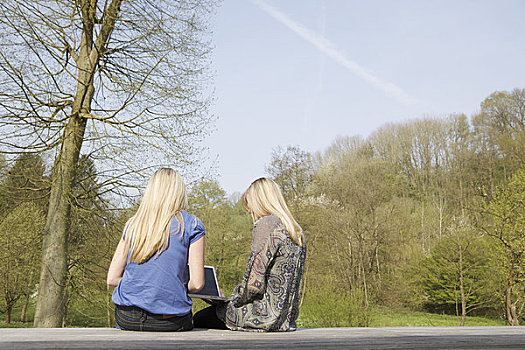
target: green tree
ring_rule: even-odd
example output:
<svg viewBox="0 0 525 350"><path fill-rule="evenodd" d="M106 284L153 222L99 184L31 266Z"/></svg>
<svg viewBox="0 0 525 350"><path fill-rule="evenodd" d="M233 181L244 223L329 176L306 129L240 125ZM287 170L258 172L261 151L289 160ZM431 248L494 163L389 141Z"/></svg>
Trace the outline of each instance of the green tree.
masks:
<svg viewBox="0 0 525 350"><path fill-rule="evenodd" d="M472 117L474 132L474 147L476 151L475 165L478 170L477 176L482 182L478 185L484 195L491 197L497 184L503 184L519 168L523 166L525 158L525 89L515 89L511 92L499 91L493 93L482 102L480 112Z"/></svg>
<svg viewBox="0 0 525 350"><path fill-rule="evenodd" d="M7 197L6 190L5 186L1 185L0 188L0 216L3 216L5 211L7 208ZM5 159L4 155L0 154L0 184L4 183L7 171L7 163Z"/></svg>
<svg viewBox="0 0 525 350"><path fill-rule="evenodd" d="M501 273L505 278L505 288L502 294L505 308L505 316L509 325L519 325L519 319L522 315L523 309L525 304L523 290L525 278L525 170L518 170L511 178L507 185L496 188L493 200L486 205L485 209L488 219L481 227L485 233L494 239L497 258L501 269Z"/></svg>
<svg viewBox="0 0 525 350"><path fill-rule="evenodd" d="M107 321L107 290L105 279L110 260L114 252L114 237L119 236L123 225L118 225L116 213L110 210L109 204L101 193L101 188L97 178L98 172L92 160L84 155L79 158L79 164L76 174L73 189L71 212L71 223L68 235L68 274L65 298L64 325L73 324L80 326L110 325Z"/></svg>
<svg viewBox="0 0 525 350"><path fill-rule="evenodd" d="M422 276L421 281L426 298L426 306L433 311L455 312L456 315L461 316L460 326L464 326L467 314L482 307L486 307L491 300L490 279L492 272L490 266L489 243L481 236L462 218L454 221L448 228L447 233L431 250L431 255L422 262L422 267L420 272Z"/></svg>
<svg viewBox="0 0 525 350"><path fill-rule="evenodd" d="M6 315L6 323L10 323L11 319L11 312L17 301L24 297L29 298L29 295L34 292L37 280L39 268L40 250L44 227L45 219L44 213L40 207L32 202L26 202L21 204L10 212L0 223L0 294L3 300L3 311Z"/></svg>
<svg viewBox="0 0 525 350"><path fill-rule="evenodd" d="M219 279L226 295L236 284L241 282L250 249L252 219L241 207L240 203L233 203L226 198L226 194L216 180L203 180L193 185L188 195L190 210L193 214L198 216L204 223L206 232L205 257L206 264L216 266Z"/></svg>
<svg viewBox="0 0 525 350"><path fill-rule="evenodd" d="M45 171L45 166L42 157L38 154L26 153L22 153L14 159L14 164L9 169L5 177L5 180L2 185L3 186L6 200L6 210L11 210L15 208L23 202L32 201L39 204L44 211L47 205L49 190L49 182L44 175Z"/></svg>
<svg viewBox="0 0 525 350"><path fill-rule="evenodd" d="M201 180L192 186L188 195L188 199L191 210L197 211L201 215L204 217L208 216L210 211L216 209L222 205L227 204L226 193L220 186L216 180Z"/></svg>
<svg viewBox="0 0 525 350"><path fill-rule="evenodd" d="M7 168L0 187L0 191L3 195L2 205L0 207L0 217L5 218L17 208L25 203L29 203L34 206L45 212L47 205L49 190L49 182L45 175L45 164L40 154L22 153L15 158L11 167ZM23 305L20 320L25 321L26 311L30 301L29 294L23 295ZM31 278L36 282L37 276L33 274ZM40 251L38 248L36 256L40 257ZM41 236L38 241L41 242Z"/></svg>

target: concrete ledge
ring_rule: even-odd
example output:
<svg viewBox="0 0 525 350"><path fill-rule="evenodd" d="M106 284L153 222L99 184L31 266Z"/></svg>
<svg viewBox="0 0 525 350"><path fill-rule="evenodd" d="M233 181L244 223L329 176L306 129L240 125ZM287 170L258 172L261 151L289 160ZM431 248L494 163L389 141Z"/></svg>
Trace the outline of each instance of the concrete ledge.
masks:
<svg viewBox="0 0 525 350"><path fill-rule="evenodd" d="M148 332L130 332L107 328L70 328L50 329L34 328L0 329L0 349L277 349L281 348L290 349L426 349L525 349L525 327L480 327L362 328L330 328L300 329L294 332L282 333L257 333L196 329L189 332L174 333Z"/></svg>

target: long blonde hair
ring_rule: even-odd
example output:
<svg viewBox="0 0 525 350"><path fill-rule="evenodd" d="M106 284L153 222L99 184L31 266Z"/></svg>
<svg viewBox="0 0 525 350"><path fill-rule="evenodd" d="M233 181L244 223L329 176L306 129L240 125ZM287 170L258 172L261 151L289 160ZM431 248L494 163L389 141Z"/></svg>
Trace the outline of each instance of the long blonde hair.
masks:
<svg viewBox="0 0 525 350"><path fill-rule="evenodd" d="M278 217L281 221L293 242L300 246L305 246L305 241L303 231L293 217L288 207L278 186L273 180L266 178L259 178L253 182L244 193L242 197L243 204L246 210L251 213L254 218L258 218L272 214Z"/></svg>
<svg viewBox="0 0 525 350"><path fill-rule="evenodd" d="M160 168L149 180L143 197L136 213L127 222L123 231L126 246L130 251L130 261L141 264L146 261L156 252L155 258L167 248L169 241L170 226L173 216L176 216L181 232L184 232L184 222L182 216L181 211L187 207L187 200L186 187L180 175L174 170L170 168Z"/></svg>

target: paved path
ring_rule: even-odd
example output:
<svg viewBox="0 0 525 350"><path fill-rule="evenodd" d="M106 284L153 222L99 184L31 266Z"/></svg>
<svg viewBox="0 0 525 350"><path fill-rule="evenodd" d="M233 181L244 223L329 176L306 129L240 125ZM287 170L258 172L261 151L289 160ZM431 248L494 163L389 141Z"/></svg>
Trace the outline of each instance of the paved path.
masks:
<svg viewBox="0 0 525 350"><path fill-rule="evenodd" d="M190 332L174 333L130 332L107 328L81 328L47 329L32 328L0 329L0 349L274 349L278 350L307 349L525 349L525 326L523 327L472 327L384 328L329 328L301 329L295 332L283 333L255 333L197 329Z"/></svg>

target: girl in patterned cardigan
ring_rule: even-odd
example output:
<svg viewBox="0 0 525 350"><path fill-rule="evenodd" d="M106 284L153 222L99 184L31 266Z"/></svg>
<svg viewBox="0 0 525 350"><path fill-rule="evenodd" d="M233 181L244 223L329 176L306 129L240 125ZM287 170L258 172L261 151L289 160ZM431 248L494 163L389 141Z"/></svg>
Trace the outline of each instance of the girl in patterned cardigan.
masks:
<svg viewBox="0 0 525 350"><path fill-rule="evenodd" d="M200 328L216 328L251 331L291 331L296 329L296 321L299 311L300 288L304 267L306 251L304 234L290 212L279 188L275 182L266 178L260 178L253 182L242 196L245 209L250 213L254 221L250 256L242 282L234 288L229 302L214 305L198 312L194 317L194 326Z"/></svg>

